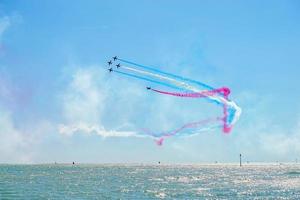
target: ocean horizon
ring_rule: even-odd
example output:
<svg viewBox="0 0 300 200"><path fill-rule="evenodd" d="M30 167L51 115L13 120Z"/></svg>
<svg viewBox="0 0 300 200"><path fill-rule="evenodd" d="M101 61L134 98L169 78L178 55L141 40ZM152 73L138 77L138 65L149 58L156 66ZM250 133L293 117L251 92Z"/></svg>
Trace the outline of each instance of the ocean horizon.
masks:
<svg viewBox="0 0 300 200"><path fill-rule="evenodd" d="M246 164L240 167L238 163L172 164L138 164L134 163L118 164L107 163L105 164L53 164L0 164L0 199L300 199L300 164L296 163L256 163Z"/></svg>

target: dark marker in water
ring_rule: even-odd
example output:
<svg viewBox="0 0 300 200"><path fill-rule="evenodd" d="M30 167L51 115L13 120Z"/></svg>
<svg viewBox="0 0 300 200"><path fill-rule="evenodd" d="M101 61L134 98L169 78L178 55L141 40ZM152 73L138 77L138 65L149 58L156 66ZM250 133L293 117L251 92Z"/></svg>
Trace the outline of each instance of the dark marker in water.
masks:
<svg viewBox="0 0 300 200"><path fill-rule="evenodd" d="M240 168L242 165L242 154L240 154Z"/></svg>

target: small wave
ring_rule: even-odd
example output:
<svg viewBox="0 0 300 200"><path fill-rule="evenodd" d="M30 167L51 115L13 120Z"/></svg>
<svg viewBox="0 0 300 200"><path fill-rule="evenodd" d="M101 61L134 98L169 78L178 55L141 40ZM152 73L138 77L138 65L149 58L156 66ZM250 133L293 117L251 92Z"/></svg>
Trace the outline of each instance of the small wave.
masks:
<svg viewBox="0 0 300 200"><path fill-rule="evenodd" d="M288 175L300 175L300 171L291 171L289 172L285 173Z"/></svg>
<svg viewBox="0 0 300 200"><path fill-rule="evenodd" d="M160 192L154 196L158 197L156 198L164 199L166 197L166 193L162 192Z"/></svg>

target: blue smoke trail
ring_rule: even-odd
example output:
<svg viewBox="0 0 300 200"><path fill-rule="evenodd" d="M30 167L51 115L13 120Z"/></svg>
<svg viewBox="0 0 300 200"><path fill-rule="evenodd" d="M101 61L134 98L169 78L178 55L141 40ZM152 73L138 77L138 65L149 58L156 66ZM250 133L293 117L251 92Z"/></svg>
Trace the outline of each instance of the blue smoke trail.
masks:
<svg viewBox="0 0 300 200"><path fill-rule="evenodd" d="M119 58L117 59L125 63L137 66L142 68L145 69L155 72L172 77L173 78L180 79L180 80L189 82L194 83L201 86L211 90L216 89L212 87L201 82L186 78L182 77L172 74L158 70L148 66L143 65L126 60Z"/></svg>
<svg viewBox="0 0 300 200"><path fill-rule="evenodd" d="M124 72L119 71L117 70L112 71L123 75L124 75L136 78L141 80L145 80L151 82L162 85L175 89L180 90L182 90L182 88L177 87L170 84L165 83L158 81L147 78L142 77L137 75L131 74Z"/></svg>
<svg viewBox="0 0 300 200"><path fill-rule="evenodd" d="M162 85L175 89L179 90L183 90L182 88L166 83L158 81L148 78L147 78L140 76L132 74L131 74L124 72L116 70L112 71L123 75L124 75L136 78L141 80L145 80L151 82ZM203 100L210 102L212 102L218 105L219 105L223 106L222 105L221 103L215 100L207 98L206 98Z"/></svg>

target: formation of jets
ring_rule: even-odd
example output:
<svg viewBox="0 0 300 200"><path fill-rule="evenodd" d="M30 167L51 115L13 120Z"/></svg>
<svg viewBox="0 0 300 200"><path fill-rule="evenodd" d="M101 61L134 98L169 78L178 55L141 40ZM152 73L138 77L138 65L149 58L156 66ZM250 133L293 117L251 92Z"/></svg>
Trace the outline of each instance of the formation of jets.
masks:
<svg viewBox="0 0 300 200"><path fill-rule="evenodd" d="M119 57L115 56L111 58L113 59L111 60L110 60L107 62L109 67L110 66L112 65L114 61L118 60L118 58ZM122 67L121 66L121 64L119 63L115 66L118 68ZM113 70L113 68L111 67L107 70L110 72L114 71Z"/></svg>
<svg viewBox="0 0 300 200"><path fill-rule="evenodd" d="M115 56L111 58L113 59L111 60L110 60L106 63L108 63L108 66L110 66L114 63L113 62L117 60L118 58L119 57ZM111 67L107 70L110 72L114 71L113 70L113 68ZM120 63L116 65L117 68L121 67Z"/></svg>
<svg viewBox="0 0 300 200"><path fill-rule="evenodd" d="M111 58L113 59L111 60L110 60L107 62L109 67L108 69L109 73L114 71L113 68L114 67L110 67L113 63L115 61L119 59L117 58L119 57L115 56ZM119 68L121 67L121 64L119 63L115 65L118 69ZM151 90L151 87L146 87L147 90Z"/></svg>

